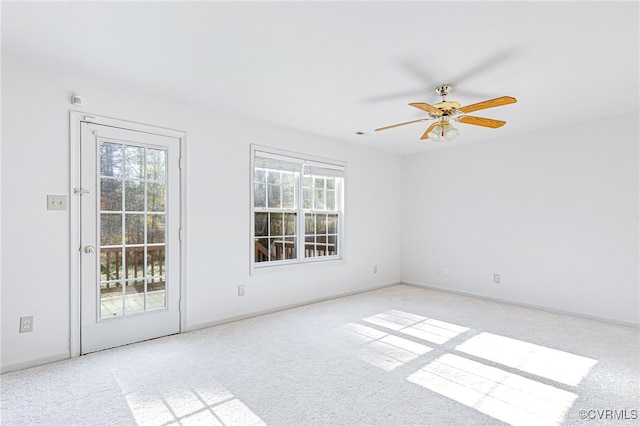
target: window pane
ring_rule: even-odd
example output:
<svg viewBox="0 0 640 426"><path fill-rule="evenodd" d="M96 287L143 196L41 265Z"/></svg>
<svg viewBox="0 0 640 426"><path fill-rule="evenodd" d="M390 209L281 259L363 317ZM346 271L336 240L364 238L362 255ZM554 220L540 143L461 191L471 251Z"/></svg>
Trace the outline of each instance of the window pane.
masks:
<svg viewBox="0 0 640 426"><path fill-rule="evenodd" d="M313 193L312 189L308 188L304 188L303 191L303 209L312 209L313 205L312 203L313 199Z"/></svg>
<svg viewBox="0 0 640 426"><path fill-rule="evenodd" d="M263 183L255 183L254 186L254 206L257 207L266 207L266 185Z"/></svg>
<svg viewBox="0 0 640 426"><path fill-rule="evenodd" d="M333 235L334 236L329 236L327 240L327 247L329 251L329 255L337 255L337 236Z"/></svg>
<svg viewBox="0 0 640 426"><path fill-rule="evenodd" d="M305 234L310 235L315 234L315 225L314 214L306 214L305 217Z"/></svg>
<svg viewBox="0 0 640 426"><path fill-rule="evenodd" d="M104 142L100 143L100 172L102 176L122 177L122 163L123 159L122 152L122 145Z"/></svg>
<svg viewBox="0 0 640 426"><path fill-rule="evenodd" d="M125 244L144 244L144 233L145 229L144 224L144 214L125 214Z"/></svg>
<svg viewBox="0 0 640 426"><path fill-rule="evenodd" d="M255 213L255 237L262 236L268 236L268 213Z"/></svg>
<svg viewBox="0 0 640 426"><path fill-rule="evenodd" d="M319 210L324 210L325 208L325 204L324 199L325 191L320 189L316 189L315 191L314 204L314 209Z"/></svg>
<svg viewBox="0 0 640 426"><path fill-rule="evenodd" d="M269 213L270 229L270 236L274 237L275 236L283 236L283 213Z"/></svg>
<svg viewBox="0 0 640 426"><path fill-rule="evenodd" d="M338 216L336 215L328 215L327 220L327 232L330 234L336 234L337 232L337 220Z"/></svg>
<svg viewBox="0 0 640 426"><path fill-rule="evenodd" d="M326 210L334 211L336 210L335 199L335 191L331 191L327 190L326 193Z"/></svg>
<svg viewBox="0 0 640 426"><path fill-rule="evenodd" d="M324 189L325 187L325 179L322 177L314 177L314 188L319 189Z"/></svg>
<svg viewBox="0 0 640 426"><path fill-rule="evenodd" d="M125 211L144 211L144 183L139 181L125 181Z"/></svg>
<svg viewBox="0 0 640 426"><path fill-rule="evenodd" d="M165 156L166 154L164 150L152 149L147 148L146 153L146 160L147 180L158 180L165 181Z"/></svg>
<svg viewBox="0 0 640 426"><path fill-rule="evenodd" d="M267 238L261 238L259 239L255 239L255 262L260 262L269 261L269 247Z"/></svg>
<svg viewBox="0 0 640 426"><path fill-rule="evenodd" d="M147 243L151 244L158 243L165 243L165 215L159 214L149 214L147 217Z"/></svg>
<svg viewBox="0 0 640 426"><path fill-rule="evenodd" d="M267 207L272 208L282 208L281 202L281 198L280 187L279 185L268 185L268 203Z"/></svg>
<svg viewBox="0 0 640 426"><path fill-rule="evenodd" d="M326 188L329 189L335 189L335 178L326 178Z"/></svg>
<svg viewBox="0 0 640 426"><path fill-rule="evenodd" d="M294 185L295 181L295 177L293 172L282 172L282 184L289 185Z"/></svg>
<svg viewBox="0 0 640 426"><path fill-rule="evenodd" d="M257 182L262 183L266 182L266 170L256 168L254 172L254 182Z"/></svg>
<svg viewBox="0 0 640 426"><path fill-rule="evenodd" d="M319 214L317 215L316 216L316 234L326 234L327 232L327 215L323 214Z"/></svg>
<svg viewBox="0 0 640 426"><path fill-rule="evenodd" d="M285 259L293 259L297 258L296 238L294 237L286 237L284 241L285 241Z"/></svg>
<svg viewBox="0 0 640 426"><path fill-rule="evenodd" d="M306 237L305 238L305 257L316 257L316 253L315 246L316 248L315 239L313 236L308 236Z"/></svg>
<svg viewBox="0 0 640 426"><path fill-rule="evenodd" d="M122 181L118 179L108 179L102 178L100 189L101 193L100 200L101 205L100 209L103 211L122 211Z"/></svg>
<svg viewBox="0 0 640 426"><path fill-rule="evenodd" d="M293 213L287 213L284 215L285 231L285 235L295 235L296 233L296 222L297 214Z"/></svg>
<svg viewBox="0 0 640 426"><path fill-rule="evenodd" d="M280 179L281 175L281 171L276 171L271 170L267 171L267 183L272 184L280 184L281 180Z"/></svg>
<svg viewBox="0 0 640 426"><path fill-rule="evenodd" d="M283 189L282 202L282 207L290 209L295 208L295 191L294 186L283 186L282 191Z"/></svg>
<svg viewBox="0 0 640 426"><path fill-rule="evenodd" d="M129 178L140 179L144 179L144 164L145 160L144 153L144 148L138 147L127 146L125 150L125 177Z"/></svg>
<svg viewBox="0 0 640 426"><path fill-rule="evenodd" d="M270 242L271 260L280 260L284 259L284 242L281 236L280 238L270 238L269 240Z"/></svg>
<svg viewBox="0 0 640 426"><path fill-rule="evenodd" d="M312 187L312 179L310 176L306 175L303 178L303 187L310 188Z"/></svg>
<svg viewBox="0 0 640 426"><path fill-rule="evenodd" d="M151 212L165 212L165 183L147 183L147 210Z"/></svg>
<svg viewBox="0 0 640 426"><path fill-rule="evenodd" d="M101 214L100 223L100 243L102 246L109 245L118 245L122 244L122 214Z"/></svg>

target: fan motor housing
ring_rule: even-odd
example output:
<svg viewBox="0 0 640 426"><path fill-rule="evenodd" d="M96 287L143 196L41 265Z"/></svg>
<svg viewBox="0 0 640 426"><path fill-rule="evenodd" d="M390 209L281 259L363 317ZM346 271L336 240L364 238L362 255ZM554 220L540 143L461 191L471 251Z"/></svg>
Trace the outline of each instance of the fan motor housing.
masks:
<svg viewBox="0 0 640 426"><path fill-rule="evenodd" d="M449 94L449 92L453 89L453 85L449 84L443 84L436 86L434 90L438 95L443 97Z"/></svg>

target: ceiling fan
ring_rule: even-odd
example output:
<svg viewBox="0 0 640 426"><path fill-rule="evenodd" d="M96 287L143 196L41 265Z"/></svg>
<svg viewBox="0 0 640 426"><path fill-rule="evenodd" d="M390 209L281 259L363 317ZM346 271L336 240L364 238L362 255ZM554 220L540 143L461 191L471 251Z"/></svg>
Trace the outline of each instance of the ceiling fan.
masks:
<svg viewBox="0 0 640 426"><path fill-rule="evenodd" d="M379 131L415 123L433 120L438 120L429 126L420 139L430 139L434 141L450 140L456 137L459 133L457 129L450 124L451 121L492 128L498 128L507 123L505 121L466 115L467 113L489 108L505 105L517 102L515 97L505 96L461 107L459 103L454 101L447 101L445 98L454 87L450 84L442 84L435 87L435 92L442 97L442 101L433 105L425 103L410 103L409 105L420 109L429 113L428 117L416 120L391 125L375 129L375 131Z"/></svg>

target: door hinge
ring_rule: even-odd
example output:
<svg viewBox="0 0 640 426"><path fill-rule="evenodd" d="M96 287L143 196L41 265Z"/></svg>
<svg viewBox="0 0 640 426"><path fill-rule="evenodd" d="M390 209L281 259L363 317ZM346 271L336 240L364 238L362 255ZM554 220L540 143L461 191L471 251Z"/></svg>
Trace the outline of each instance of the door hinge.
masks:
<svg viewBox="0 0 640 426"><path fill-rule="evenodd" d="M179 230L179 240L182 241L183 237L183 230L181 227Z"/></svg>
<svg viewBox="0 0 640 426"><path fill-rule="evenodd" d="M179 159L179 169L182 169L183 167L183 159L181 156Z"/></svg>

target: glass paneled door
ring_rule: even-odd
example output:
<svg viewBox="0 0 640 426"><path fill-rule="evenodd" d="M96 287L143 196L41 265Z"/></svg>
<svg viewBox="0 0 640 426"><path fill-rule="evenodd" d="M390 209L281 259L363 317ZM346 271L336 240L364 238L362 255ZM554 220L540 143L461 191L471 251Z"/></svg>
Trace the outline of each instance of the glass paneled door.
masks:
<svg viewBox="0 0 640 426"><path fill-rule="evenodd" d="M180 216L180 175L179 168L180 140L177 138L83 122L81 126L81 333L81 352L85 353L179 332L180 328L179 300L180 296L180 243L179 238Z"/></svg>

